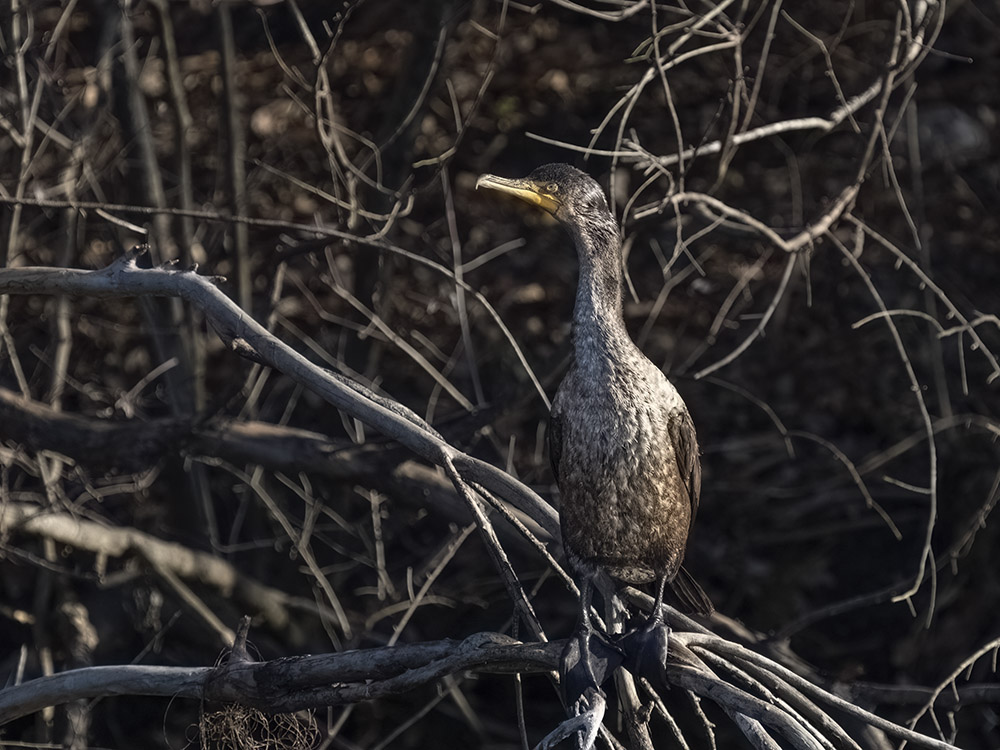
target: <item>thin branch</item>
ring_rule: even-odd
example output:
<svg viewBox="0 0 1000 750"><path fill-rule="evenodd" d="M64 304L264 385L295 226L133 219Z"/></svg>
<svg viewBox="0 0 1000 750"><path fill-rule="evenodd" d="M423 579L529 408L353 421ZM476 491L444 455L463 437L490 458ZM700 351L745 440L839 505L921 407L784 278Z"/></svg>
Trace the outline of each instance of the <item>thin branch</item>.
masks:
<svg viewBox="0 0 1000 750"><path fill-rule="evenodd" d="M164 541L146 533L128 527L112 527L79 518L63 512L51 512L35 504L8 502L0 505L0 534L25 533L53 540L72 547L115 558L137 553L155 567L178 577L217 589L222 596L232 597L263 615L269 627L280 632L289 627L288 594L263 584L242 573L230 563L212 554L190 549L176 543Z"/></svg>
<svg viewBox="0 0 1000 750"><path fill-rule="evenodd" d="M712 635L708 636L694 633L683 633L684 644L690 647L699 645L716 653L733 658L737 658L772 672L798 690L818 701L832 706L863 722L888 734L912 742L917 746L931 748L935 750L957 750L954 745L927 737L893 723L867 711L854 704L828 692L773 661L739 645ZM682 634L675 634L675 638L680 638Z"/></svg>

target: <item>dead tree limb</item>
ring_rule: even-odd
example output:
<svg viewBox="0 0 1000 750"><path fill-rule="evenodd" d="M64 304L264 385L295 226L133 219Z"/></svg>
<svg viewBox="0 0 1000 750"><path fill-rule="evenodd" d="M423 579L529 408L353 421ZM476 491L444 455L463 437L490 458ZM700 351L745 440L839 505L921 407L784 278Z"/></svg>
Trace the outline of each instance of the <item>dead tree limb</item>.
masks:
<svg viewBox="0 0 1000 750"><path fill-rule="evenodd" d="M464 480L481 485L535 519L554 538L559 538L557 513L544 499L502 470L458 451L443 440L438 433L407 409L372 392L363 386L320 367L276 338L239 308L209 279L194 272L167 268L140 269L135 260L141 249L120 258L104 269L96 271L28 267L0 270L0 294L61 294L107 298L157 296L180 297L199 308L217 334L232 350L251 361L273 367L319 395L331 404L400 443L431 463L444 467L450 460Z"/></svg>
<svg viewBox="0 0 1000 750"><path fill-rule="evenodd" d="M125 695L159 696L249 705L274 713L348 704L401 693L433 683L445 675L466 671L501 673L547 673L556 668L562 642L523 644L505 635L480 632L461 641L445 640L256 662L232 656L218 667L170 667L127 665L83 668L33 680L0 691L0 725L49 706L80 699Z"/></svg>

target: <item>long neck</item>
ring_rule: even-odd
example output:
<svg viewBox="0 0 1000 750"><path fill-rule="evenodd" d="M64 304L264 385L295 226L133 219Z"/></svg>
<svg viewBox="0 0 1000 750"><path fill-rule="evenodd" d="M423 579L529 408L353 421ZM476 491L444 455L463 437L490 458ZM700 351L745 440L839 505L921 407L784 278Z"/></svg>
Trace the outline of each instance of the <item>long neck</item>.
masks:
<svg viewBox="0 0 1000 750"><path fill-rule="evenodd" d="M634 347L624 325L622 294L623 288L621 247L617 225L612 216L608 214L588 223L588 231L583 232L578 224L570 227L579 258L580 272L574 312L573 337L578 366L588 367L625 355Z"/></svg>

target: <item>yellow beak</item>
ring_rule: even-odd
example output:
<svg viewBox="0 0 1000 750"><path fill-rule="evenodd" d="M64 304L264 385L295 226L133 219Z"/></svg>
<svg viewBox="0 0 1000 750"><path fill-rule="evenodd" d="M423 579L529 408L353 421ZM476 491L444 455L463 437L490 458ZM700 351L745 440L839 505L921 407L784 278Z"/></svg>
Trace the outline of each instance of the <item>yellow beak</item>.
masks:
<svg viewBox="0 0 1000 750"><path fill-rule="evenodd" d="M549 213L554 215L560 206L560 202L551 195L543 191L539 185L527 179L511 179L499 177L494 175L486 174L477 179L476 188L484 187L513 195L527 202L540 207Z"/></svg>

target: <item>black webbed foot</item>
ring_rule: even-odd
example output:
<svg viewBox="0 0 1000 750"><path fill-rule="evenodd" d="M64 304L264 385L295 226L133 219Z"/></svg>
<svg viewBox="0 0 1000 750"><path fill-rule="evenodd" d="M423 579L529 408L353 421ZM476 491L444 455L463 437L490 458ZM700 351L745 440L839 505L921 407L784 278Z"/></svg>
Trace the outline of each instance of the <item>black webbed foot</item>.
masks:
<svg viewBox="0 0 1000 750"><path fill-rule="evenodd" d="M600 691L601 686L617 667L623 663L625 652L616 645L595 632L579 628L575 634L568 640L561 657L560 669L564 698L567 706L574 706L588 690Z"/></svg>
<svg viewBox="0 0 1000 750"><path fill-rule="evenodd" d="M636 676L644 677L657 686L667 687L666 669L670 628L665 624L662 605L664 589L668 579L665 575L660 581L657 593L650 616L641 627L631 630L616 641L618 645L624 653L624 666Z"/></svg>
<svg viewBox="0 0 1000 750"><path fill-rule="evenodd" d="M667 687L666 674L670 628L659 617L651 617L644 625L628 632L615 642L624 654L623 664L634 676L647 678L655 687Z"/></svg>

